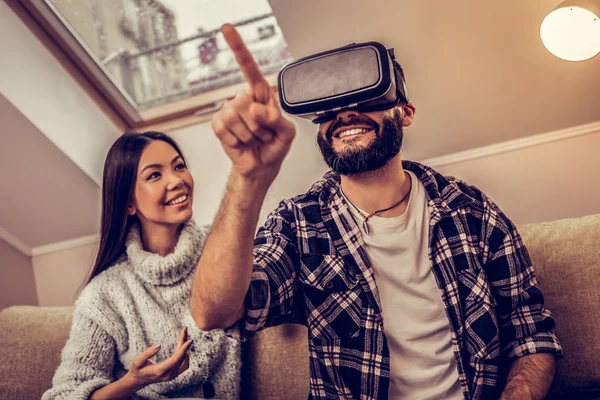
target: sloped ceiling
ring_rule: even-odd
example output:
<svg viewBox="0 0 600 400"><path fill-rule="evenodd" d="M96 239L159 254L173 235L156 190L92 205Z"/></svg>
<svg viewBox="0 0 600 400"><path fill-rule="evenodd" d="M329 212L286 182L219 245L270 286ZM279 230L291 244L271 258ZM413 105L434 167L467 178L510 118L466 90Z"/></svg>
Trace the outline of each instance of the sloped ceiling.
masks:
<svg viewBox="0 0 600 400"><path fill-rule="evenodd" d="M4 55L0 68L0 118L2 122L0 154L3 174L0 189L0 232L3 238L24 251L40 246L97 234L100 209L100 185L104 157L110 145L118 136L120 130L54 56L4 1L0 3L0 52Z"/></svg>
<svg viewBox="0 0 600 400"><path fill-rule="evenodd" d="M447 1L431 0L416 1L380 0L305 0L301 1L271 0L271 5L295 58L354 42L376 40L396 49L396 55L406 71L409 94L417 109L415 124L408 131L410 136L405 140L405 153L414 159L426 159L477 147L593 122L600 121L600 56L584 62L570 62L558 59L546 50L539 37L539 26L544 17L559 4L561 0L543 0L533 1L511 0L493 2L476 0Z"/></svg>
<svg viewBox="0 0 600 400"><path fill-rule="evenodd" d="M0 226L18 238L30 247L34 247L89 235L98 232L98 227L100 204L100 190L97 184L63 153L18 110L5 98L5 97L0 94L0 120L2 124L0 131L0 158L2 165L2 176L0 188Z"/></svg>

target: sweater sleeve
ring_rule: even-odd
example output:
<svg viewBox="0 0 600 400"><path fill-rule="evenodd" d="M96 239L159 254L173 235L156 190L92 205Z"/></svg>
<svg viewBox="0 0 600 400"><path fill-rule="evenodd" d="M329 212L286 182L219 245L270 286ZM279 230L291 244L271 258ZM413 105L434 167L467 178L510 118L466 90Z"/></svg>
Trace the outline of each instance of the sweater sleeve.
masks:
<svg viewBox="0 0 600 400"><path fill-rule="evenodd" d="M199 382L209 381L215 386L217 397L231 398L235 394L240 392L241 351L241 343L237 340L225 335L224 331L219 329L204 331L198 328L187 306L183 316L183 324L188 328L188 338L194 340L189 352L190 364L197 367L193 379Z"/></svg>
<svg viewBox="0 0 600 400"><path fill-rule="evenodd" d="M113 382L113 368L115 360L116 345L112 337L97 323L84 313L82 308L79 304L75 309L69 338L61 353L61 362L53 378L53 387L43 395L42 400L67 399L85 400L96 390Z"/></svg>

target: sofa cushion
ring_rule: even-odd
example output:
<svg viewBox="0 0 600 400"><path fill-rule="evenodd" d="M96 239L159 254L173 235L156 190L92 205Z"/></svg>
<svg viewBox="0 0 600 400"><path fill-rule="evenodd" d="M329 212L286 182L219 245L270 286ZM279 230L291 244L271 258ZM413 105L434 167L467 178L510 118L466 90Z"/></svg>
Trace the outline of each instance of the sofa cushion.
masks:
<svg viewBox="0 0 600 400"><path fill-rule="evenodd" d="M39 399L45 391L51 387L54 373L59 364L61 352L68 338L72 312L72 307L50 307L14 306L1 310L0 315L0 343L2 343L2 361L0 365L0 399Z"/></svg>
<svg viewBox="0 0 600 400"><path fill-rule="evenodd" d="M272 400L282 399L293 400L304 400L308 397L310 380L309 369L308 332L305 326L294 324L287 324L265 329L257 333L250 341L245 357L244 363L247 367L242 380L242 388L249 388L250 393L246 393L246 398ZM243 380L247 380L246 385Z"/></svg>
<svg viewBox="0 0 600 400"><path fill-rule="evenodd" d="M556 333L564 349L564 358L559 362L554 390L559 392L600 389L600 332L598 324L600 320L600 223L600 214L579 218L554 221L547 223L523 225L518 228L527 247L545 296L546 306L554 315L557 323Z"/></svg>

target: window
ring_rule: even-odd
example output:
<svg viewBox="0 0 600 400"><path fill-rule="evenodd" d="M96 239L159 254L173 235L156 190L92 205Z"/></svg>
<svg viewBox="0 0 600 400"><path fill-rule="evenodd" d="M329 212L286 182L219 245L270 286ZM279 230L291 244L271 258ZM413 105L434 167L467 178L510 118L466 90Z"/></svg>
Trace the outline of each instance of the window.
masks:
<svg viewBox="0 0 600 400"><path fill-rule="evenodd" d="M222 24L228 22L236 26L267 79L275 85L277 72L284 64L292 59L285 40L267 0L19 0L36 19L93 83L128 125L134 128L184 115L208 113L217 107L223 99L230 97L244 84L244 78L219 30Z"/></svg>

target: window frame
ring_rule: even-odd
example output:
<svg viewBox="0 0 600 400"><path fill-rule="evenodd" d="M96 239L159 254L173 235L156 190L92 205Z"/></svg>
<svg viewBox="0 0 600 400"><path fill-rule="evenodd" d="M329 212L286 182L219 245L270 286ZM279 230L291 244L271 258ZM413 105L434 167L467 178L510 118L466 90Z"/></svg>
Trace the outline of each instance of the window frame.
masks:
<svg viewBox="0 0 600 400"><path fill-rule="evenodd" d="M12 0L20 5L41 29L50 41L54 42L59 51L63 53L67 59L90 83L92 88L129 130L155 129L159 127L165 132L174 129L204 122L210 119L213 113L217 111L223 102L233 97L238 91L247 89L247 83L243 82L234 85L212 90L186 98L144 109L138 110L132 105L133 101L118 82L113 81L109 75L95 58L92 52L87 50L83 41L78 40L76 35L45 0ZM277 86L277 73L264 76L274 90ZM205 36L209 37L220 31L218 29L205 32L194 36L194 40ZM272 13L248 20L252 21L272 16Z"/></svg>

